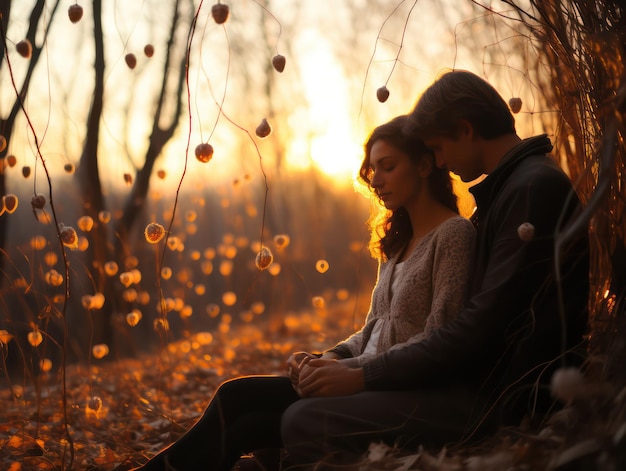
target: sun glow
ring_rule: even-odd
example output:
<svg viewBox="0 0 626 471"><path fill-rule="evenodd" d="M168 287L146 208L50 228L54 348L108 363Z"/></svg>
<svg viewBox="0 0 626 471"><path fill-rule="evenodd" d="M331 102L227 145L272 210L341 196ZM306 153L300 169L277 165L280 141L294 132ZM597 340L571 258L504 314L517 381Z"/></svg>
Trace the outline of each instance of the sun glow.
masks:
<svg viewBox="0 0 626 471"><path fill-rule="evenodd" d="M361 159L361 147L355 143L350 141L346 136L352 136L347 132L343 132L340 130L334 129L325 134L313 139L311 145L311 156L315 166L328 175L341 179L348 179L355 174Z"/></svg>
<svg viewBox="0 0 626 471"><path fill-rule="evenodd" d="M350 111L348 82L328 43L315 32L304 32L300 50L306 51L300 59L301 75L307 102L306 109L301 111L296 120L307 123L308 132L304 135L295 136L288 146L287 155L288 164L293 168L300 169L316 168L335 179L337 183L351 184L351 180L358 169L362 156L362 146L354 126L355 121Z"/></svg>

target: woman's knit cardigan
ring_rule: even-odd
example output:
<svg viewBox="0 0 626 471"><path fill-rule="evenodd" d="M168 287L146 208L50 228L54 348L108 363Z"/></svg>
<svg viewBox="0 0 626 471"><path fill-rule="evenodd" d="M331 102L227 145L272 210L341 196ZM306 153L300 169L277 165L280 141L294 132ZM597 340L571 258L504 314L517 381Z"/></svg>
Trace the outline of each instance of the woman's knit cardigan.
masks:
<svg viewBox="0 0 626 471"><path fill-rule="evenodd" d="M417 342L429 335L431 331L449 321L459 313L466 297L467 285L474 249L475 231L471 221L459 216L448 219L422 238L405 261L395 292L391 296L391 283L393 270L399 255L379 264L377 282L372 294L369 310L363 328L329 350L338 354L348 366L358 367L369 355L362 355L376 322L384 322L377 345L377 353L401 347L405 344Z"/></svg>

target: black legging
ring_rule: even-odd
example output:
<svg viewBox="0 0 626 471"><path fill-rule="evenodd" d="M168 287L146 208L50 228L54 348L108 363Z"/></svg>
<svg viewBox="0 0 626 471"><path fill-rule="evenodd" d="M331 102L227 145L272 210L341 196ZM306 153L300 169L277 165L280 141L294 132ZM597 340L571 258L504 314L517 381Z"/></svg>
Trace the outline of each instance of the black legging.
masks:
<svg viewBox="0 0 626 471"><path fill-rule="evenodd" d="M421 445L441 446L451 441L461 440L470 429L477 410L476 395L462 387L445 388L432 390L382 391L367 391L348 396L300 399L287 377L271 376L248 376L227 381L219 387L203 415L194 426L172 445L161 452L139 469L145 471L164 471L172 469L179 471L230 471L242 454L261 449L285 447L288 451L289 469L335 469L333 465L343 466L360 458L372 441L414 447ZM326 463L328 467L321 467L320 462Z"/></svg>
<svg viewBox="0 0 626 471"><path fill-rule="evenodd" d="M178 440L155 456L139 469L143 471L164 471L168 469L166 463L178 471L229 471L242 454L264 448L281 448L281 417L286 408L299 399L288 378L276 376L250 376L234 379L223 383L216 392L201 418Z"/></svg>

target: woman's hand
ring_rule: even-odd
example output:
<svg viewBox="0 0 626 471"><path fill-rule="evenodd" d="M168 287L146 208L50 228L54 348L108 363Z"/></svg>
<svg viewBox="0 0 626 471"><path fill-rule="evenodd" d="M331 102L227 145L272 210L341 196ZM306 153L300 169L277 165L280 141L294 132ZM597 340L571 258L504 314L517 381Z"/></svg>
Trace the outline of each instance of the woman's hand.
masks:
<svg viewBox="0 0 626 471"><path fill-rule="evenodd" d="M319 397L342 396L354 394L365 390L364 378L362 368L350 368L335 359L309 359L304 365L303 363L299 376L299 381L296 390L301 397Z"/></svg>
<svg viewBox="0 0 626 471"><path fill-rule="evenodd" d="M317 356L309 352L299 351L300 352L295 352L290 355L286 363L287 365L288 375L294 388L297 390L298 386L300 373L302 368L306 363L312 359L317 358Z"/></svg>

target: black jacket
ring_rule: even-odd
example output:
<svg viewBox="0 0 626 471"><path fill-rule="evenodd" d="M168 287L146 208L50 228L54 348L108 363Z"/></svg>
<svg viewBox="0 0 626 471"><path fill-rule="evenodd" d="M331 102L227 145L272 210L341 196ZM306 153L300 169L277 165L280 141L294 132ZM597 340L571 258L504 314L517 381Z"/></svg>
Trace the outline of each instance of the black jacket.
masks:
<svg viewBox="0 0 626 471"><path fill-rule="evenodd" d="M537 404L533 403L534 397L544 397L552 372L561 365L580 362L583 339L587 329L589 278L589 250L587 230L581 231L555 258L555 241L561 230L580 213L581 206L569 179L547 154L553 149L547 136L538 136L523 141L504 156L497 168L480 183L471 188L478 209L472 218L477 228L477 246L473 273L470 278L470 298L457 319L437 330L425 341L379 355L364 366L366 389L379 390L448 387L456 384L472 391L480 401L477 420L488 409L503 423L516 423ZM519 226L527 222L534 226L534 237L524 241L518 233ZM535 385L539 385L540 396L534 394ZM564 350L576 352L562 356Z"/></svg>

